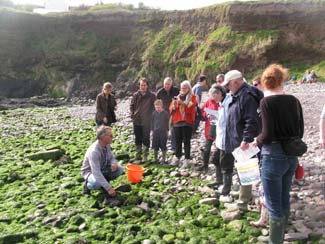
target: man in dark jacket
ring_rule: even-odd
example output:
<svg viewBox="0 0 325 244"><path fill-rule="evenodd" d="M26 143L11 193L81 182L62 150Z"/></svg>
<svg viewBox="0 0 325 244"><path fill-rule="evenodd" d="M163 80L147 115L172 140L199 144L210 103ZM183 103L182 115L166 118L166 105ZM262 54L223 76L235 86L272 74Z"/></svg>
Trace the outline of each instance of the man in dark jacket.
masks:
<svg viewBox="0 0 325 244"><path fill-rule="evenodd" d="M249 145L260 132L261 130L261 121L259 113L259 102L263 97L263 93L256 88L247 84L244 80L242 73L237 70L232 70L225 74L225 79L222 85L227 87L231 92L233 99L229 106L226 129L225 152L230 153L239 146L242 150L248 150ZM238 206L243 209L247 209L247 204L251 197L251 185L247 186L241 186Z"/></svg>
<svg viewBox="0 0 325 244"><path fill-rule="evenodd" d="M169 106L174 97L178 96L179 92L179 88L173 86L173 82L171 78L170 77L166 77L164 80L163 87L157 91L157 99L161 99L163 102L163 107L169 114ZM171 145L172 151L175 151L176 147L175 135L174 132L173 127L170 128L170 133Z"/></svg>
<svg viewBox="0 0 325 244"><path fill-rule="evenodd" d="M163 109L169 112L169 106L173 98L179 94L179 88L173 86L173 82L171 78L170 77L166 77L164 80L163 87L157 91L157 99L161 99L163 102Z"/></svg>
<svg viewBox="0 0 325 244"><path fill-rule="evenodd" d="M154 110L154 102L156 98L155 94L148 90L148 80L145 78L141 78L139 82L139 90L135 93L134 93L131 101L130 108L131 117L133 121L134 132L135 138L135 142L137 149L137 153L136 160L142 160L146 161L148 156L150 144L151 115ZM144 146L143 155L142 152L142 144Z"/></svg>

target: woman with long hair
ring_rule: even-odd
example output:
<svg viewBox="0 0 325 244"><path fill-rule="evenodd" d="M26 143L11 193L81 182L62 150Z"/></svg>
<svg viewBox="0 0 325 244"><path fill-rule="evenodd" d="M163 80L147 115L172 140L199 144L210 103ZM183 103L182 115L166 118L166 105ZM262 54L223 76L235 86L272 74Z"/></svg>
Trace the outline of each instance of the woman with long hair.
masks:
<svg viewBox="0 0 325 244"><path fill-rule="evenodd" d="M261 152L261 177L265 196L266 204L269 214L269 243L276 244L283 243L285 229L290 213L290 193L293 177L298 164L298 160L296 156L291 156L285 153L282 147L281 141L297 136L302 138L304 131L304 122L301 104L297 98L284 92L284 83L288 76L288 70L277 64L272 64L265 69L261 79L264 90L264 98L260 101L260 106L262 122L262 131L252 144L262 147Z"/></svg>
<svg viewBox="0 0 325 244"><path fill-rule="evenodd" d="M186 80L181 83L180 88L180 94L174 98L174 99L171 103L169 108L171 116L172 125L175 133L176 145L176 149L175 156L171 165L177 166L179 165L183 170L189 166L190 162L191 136L195 118L195 108L197 104L197 100L195 94L192 93L190 81ZM180 159L182 155L182 145L184 141L185 161L181 164Z"/></svg>

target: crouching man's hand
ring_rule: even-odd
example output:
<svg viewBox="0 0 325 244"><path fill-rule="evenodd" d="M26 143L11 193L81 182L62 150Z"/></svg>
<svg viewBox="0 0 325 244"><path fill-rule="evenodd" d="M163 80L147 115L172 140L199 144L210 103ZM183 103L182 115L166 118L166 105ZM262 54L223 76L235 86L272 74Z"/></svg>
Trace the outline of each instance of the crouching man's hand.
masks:
<svg viewBox="0 0 325 244"><path fill-rule="evenodd" d="M111 187L108 191L108 193L110 196L115 197L116 195L116 193L113 187Z"/></svg>
<svg viewBox="0 0 325 244"><path fill-rule="evenodd" d="M111 171L114 172L117 170L117 164L116 163L112 163L111 166Z"/></svg>

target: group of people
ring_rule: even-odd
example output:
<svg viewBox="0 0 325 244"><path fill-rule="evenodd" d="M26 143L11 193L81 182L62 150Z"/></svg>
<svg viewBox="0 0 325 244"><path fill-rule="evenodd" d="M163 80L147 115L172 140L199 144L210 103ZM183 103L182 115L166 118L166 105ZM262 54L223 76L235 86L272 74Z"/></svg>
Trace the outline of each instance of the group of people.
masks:
<svg viewBox="0 0 325 244"><path fill-rule="evenodd" d="M316 74L314 70L307 70L306 73L306 75L304 75L300 82L301 83L313 83L317 82L318 78L319 78Z"/></svg>
<svg viewBox="0 0 325 244"><path fill-rule="evenodd" d="M139 90L133 94L130 106L130 112L133 123L133 132L135 137L136 153L136 161L141 162L148 160L151 130L153 137L151 145L154 152L154 159L158 163L158 151L162 152L161 163L167 163L166 157L168 134L170 134L171 146L176 151L170 165L185 169L191 165L191 139L199 109L201 118L205 123L205 145L202 154L203 160L201 170L207 172L212 144L218 149L212 153L212 161L216 167L216 180L208 186L216 188L222 185L221 195L228 195L231 189L234 164L234 159L232 152L239 147L244 151L251 147L258 147L262 150L259 156L261 176L265 200L265 212L269 212L269 243L283 243L285 229L290 213L290 191L293 177L298 164L298 157L288 155L284 152L281 144L282 138L303 137L304 129L304 122L302 108L298 99L284 92L284 84L288 77L288 70L277 64L273 64L266 68L261 77L251 85L247 83L242 73L236 69L216 76L216 82L209 90L209 99L202 105L202 89L206 84L206 76L200 76L198 82L192 89L191 84L188 80L181 82L180 89L174 86L170 77L164 78L163 87L155 94L149 90L149 81L143 77L139 81ZM109 182L123 173L123 169L116 161L110 149L110 145L112 141L112 131L109 126L116 120L115 115L116 104L110 83L105 83L101 94L96 97L96 108L97 140L87 150L82 167L82 175L85 180L84 191L102 188L110 197L114 197L116 192ZM245 209L251 198L252 186L241 185L238 208ZM324 131L322 135L322 146L324 146ZM182 160L182 150L183 144L185 154Z"/></svg>

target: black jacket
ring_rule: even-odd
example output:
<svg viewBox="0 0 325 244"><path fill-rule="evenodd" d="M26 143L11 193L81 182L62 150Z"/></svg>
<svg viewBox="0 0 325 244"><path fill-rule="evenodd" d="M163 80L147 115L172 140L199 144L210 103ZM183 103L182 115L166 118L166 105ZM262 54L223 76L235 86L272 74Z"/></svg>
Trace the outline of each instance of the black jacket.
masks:
<svg viewBox="0 0 325 244"><path fill-rule="evenodd" d="M226 135L225 148L226 152L231 153L235 148L239 147L242 141L248 142L252 142L254 138L258 136L261 131L261 120L259 108L259 102L263 97L263 93L255 87L251 86L246 83L243 83L242 87L233 95L233 99L229 106L226 128Z"/></svg>
<svg viewBox="0 0 325 244"><path fill-rule="evenodd" d="M157 95L157 99L161 99L163 102L163 106L164 110L168 111L169 113L169 106L173 98L179 94L179 89L176 87L172 86L169 92L166 91L164 87L158 90Z"/></svg>

